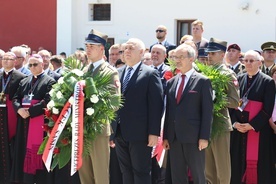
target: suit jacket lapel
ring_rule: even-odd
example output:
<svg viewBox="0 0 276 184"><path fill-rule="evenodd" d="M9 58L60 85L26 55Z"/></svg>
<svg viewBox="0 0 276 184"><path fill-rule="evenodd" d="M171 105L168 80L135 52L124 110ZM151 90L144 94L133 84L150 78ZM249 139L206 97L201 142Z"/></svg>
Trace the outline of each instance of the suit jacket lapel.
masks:
<svg viewBox="0 0 276 184"><path fill-rule="evenodd" d="M131 77L129 81L125 90L124 94L126 94L128 90L130 87L131 86L136 83L136 81L138 77L141 73L143 68L141 65L143 64L141 63L140 63L135 71Z"/></svg>
<svg viewBox="0 0 276 184"><path fill-rule="evenodd" d="M123 84L123 79L126 71L126 66L123 67L122 70L119 70L120 83L121 82L121 84ZM122 86L122 85L121 86Z"/></svg>
<svg viewBox="0 0 276 184"><path fill-rule="evenodd" d="M174 103L176 103L176 95L177 85L180 78L180 75L176 75L178 76L175 78L171 87L172 90L170 94L171 94L171 95L174 100L175 98Z"/></svg>
<svg viewBox="0 0 276 184"><path fill-rule="evenodd" d="M183 92L181 97L180 101L181 103L181 101L188 92L190 88L190 87L193 82L195 78L195 74L193 73L187 82L187 84L186 84Z"/></svg>

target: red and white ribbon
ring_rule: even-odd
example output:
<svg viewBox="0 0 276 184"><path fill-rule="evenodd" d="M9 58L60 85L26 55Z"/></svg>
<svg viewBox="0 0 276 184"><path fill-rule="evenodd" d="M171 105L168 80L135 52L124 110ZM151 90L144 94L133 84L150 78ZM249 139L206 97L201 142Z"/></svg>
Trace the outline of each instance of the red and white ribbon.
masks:
<svg viewBox="0 0 276 184"><path fill-rule="evenodd" d="M84 96L83 89L85 84L81 81L80 81L76 83L74 91L74 103L72 107L72 141L71 162L71 176L78 170L81 168L82 164L83 143L83 126L84 100Z"/></svg>
<svg viewBox="0 0 276 184"><path fill-rule="evenodd" d="M48 172L50 171L52 159L53 152L57 142L68 120L71 114L71 105L68 100L61 112L58 119L57 120L50 135L43 153L42 159Z"/></svg>

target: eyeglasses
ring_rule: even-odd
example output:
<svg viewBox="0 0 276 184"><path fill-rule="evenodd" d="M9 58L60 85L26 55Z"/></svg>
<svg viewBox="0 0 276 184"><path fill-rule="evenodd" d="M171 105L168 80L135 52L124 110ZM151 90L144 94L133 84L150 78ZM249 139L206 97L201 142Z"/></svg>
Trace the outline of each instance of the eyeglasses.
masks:
<svg viewBox="0 0 276 184"><path fill-rule="evenodd" d="M29 66L30 69L32 66L34 67L38 66L38 63L34 63L32 64L27 65Z"/></svg>
<svg viewBox="0 0 276 184"><path fill-rule="evenodd" d="M2 61L14 61L16 59L8 58L2 58Z"/></svg>
<svg viewBox="0 0 276 184"><path fill-rule="evenodd" d="M252 64L253 62L258 61L260 60L248 59L244 59L243 61L244 63L248 63L248 62Z"/></svg>
<svg viewBox="0 0 276 184"><path fill-rule="evenodd" d="M182 56L172 56L171 58L174 60L182 60L189 57L185 56L181 55Z"/></svg>
<svg viewBox="0 0 276 184"><path fill-rule="evenodd" d="M47 56L40 56L44 59L49 59L51 57Z"/></svg>
<svg viewBox="0 0 276 184"><path fill-rule="evenodd" d="M156 30L156 34L158 32L163 33L161 32L165 32L165 30Z"/></svg>
<svg viewBox="0 0 276 184"><path fill-rule="evenodd" d="M22 57L16 56L16 59L20 59L24 57Z"/></svg>

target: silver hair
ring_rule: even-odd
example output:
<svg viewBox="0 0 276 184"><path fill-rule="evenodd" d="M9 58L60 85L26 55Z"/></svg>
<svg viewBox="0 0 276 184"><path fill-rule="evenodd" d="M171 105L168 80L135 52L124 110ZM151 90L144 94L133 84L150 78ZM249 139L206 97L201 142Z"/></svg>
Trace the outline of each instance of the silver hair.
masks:
<svg viewBox="0 0 276 184"><path fill-rule="evenodd" d="M22 55L20 56L26 58L26 52L25 48L24 48L20 46L16 46L12 48L11 51L11 52L16 53L14 52L18 52Z"/></svg>
<svg viewBox="0 0 276 184"><path fill-rule="evenodd" d="M244 57L248 56L246 55L251 55L257 60L262 61L262 59L261 55L257 52L253 50L247 50L249 51L245 52Z"/></svg>
<svg viewBox="0 0 276 184"><path fill-rule="evenodd" d="M182 44L176 48L178 49L176 50L180 49L184 51L187 51L187 55L190 59L191 57L195 58L195 53L196 55L195 49L191 46L184 43L185 44Z"/></svg>

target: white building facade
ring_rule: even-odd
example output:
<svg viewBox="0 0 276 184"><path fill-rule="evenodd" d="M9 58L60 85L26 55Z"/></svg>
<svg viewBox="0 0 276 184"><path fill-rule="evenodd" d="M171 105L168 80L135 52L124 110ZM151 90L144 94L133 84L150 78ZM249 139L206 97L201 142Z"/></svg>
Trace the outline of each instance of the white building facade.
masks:
<svg viewBox="0 0 276 184"><path fill-rule="evenodd" d="M252 49L260 50L260 45L267 41L276 41L276 0L211 0L207 1L201 0L195 0L191 1L185 0L142 0L138 1L130 0L57 0L57 53L64 51L67 53L73 53L78 47L84 47L84 40L92 28L107 34L115 43L124 43L128 38L135 37L141 39L147 47L156 42L155 31L158 25L163 24L168 28L167 40L172 43L179 44L179 38L189 30L188 23L199 18L204 24L204 31L203 36L208 39L212 37L227 41L228 44L235 43L241 46L243 52ZM110 13L109 20L94 20L96 16L94 9L98 5L108 5ZM101 14L103 12L97 11Z"/></svg>

